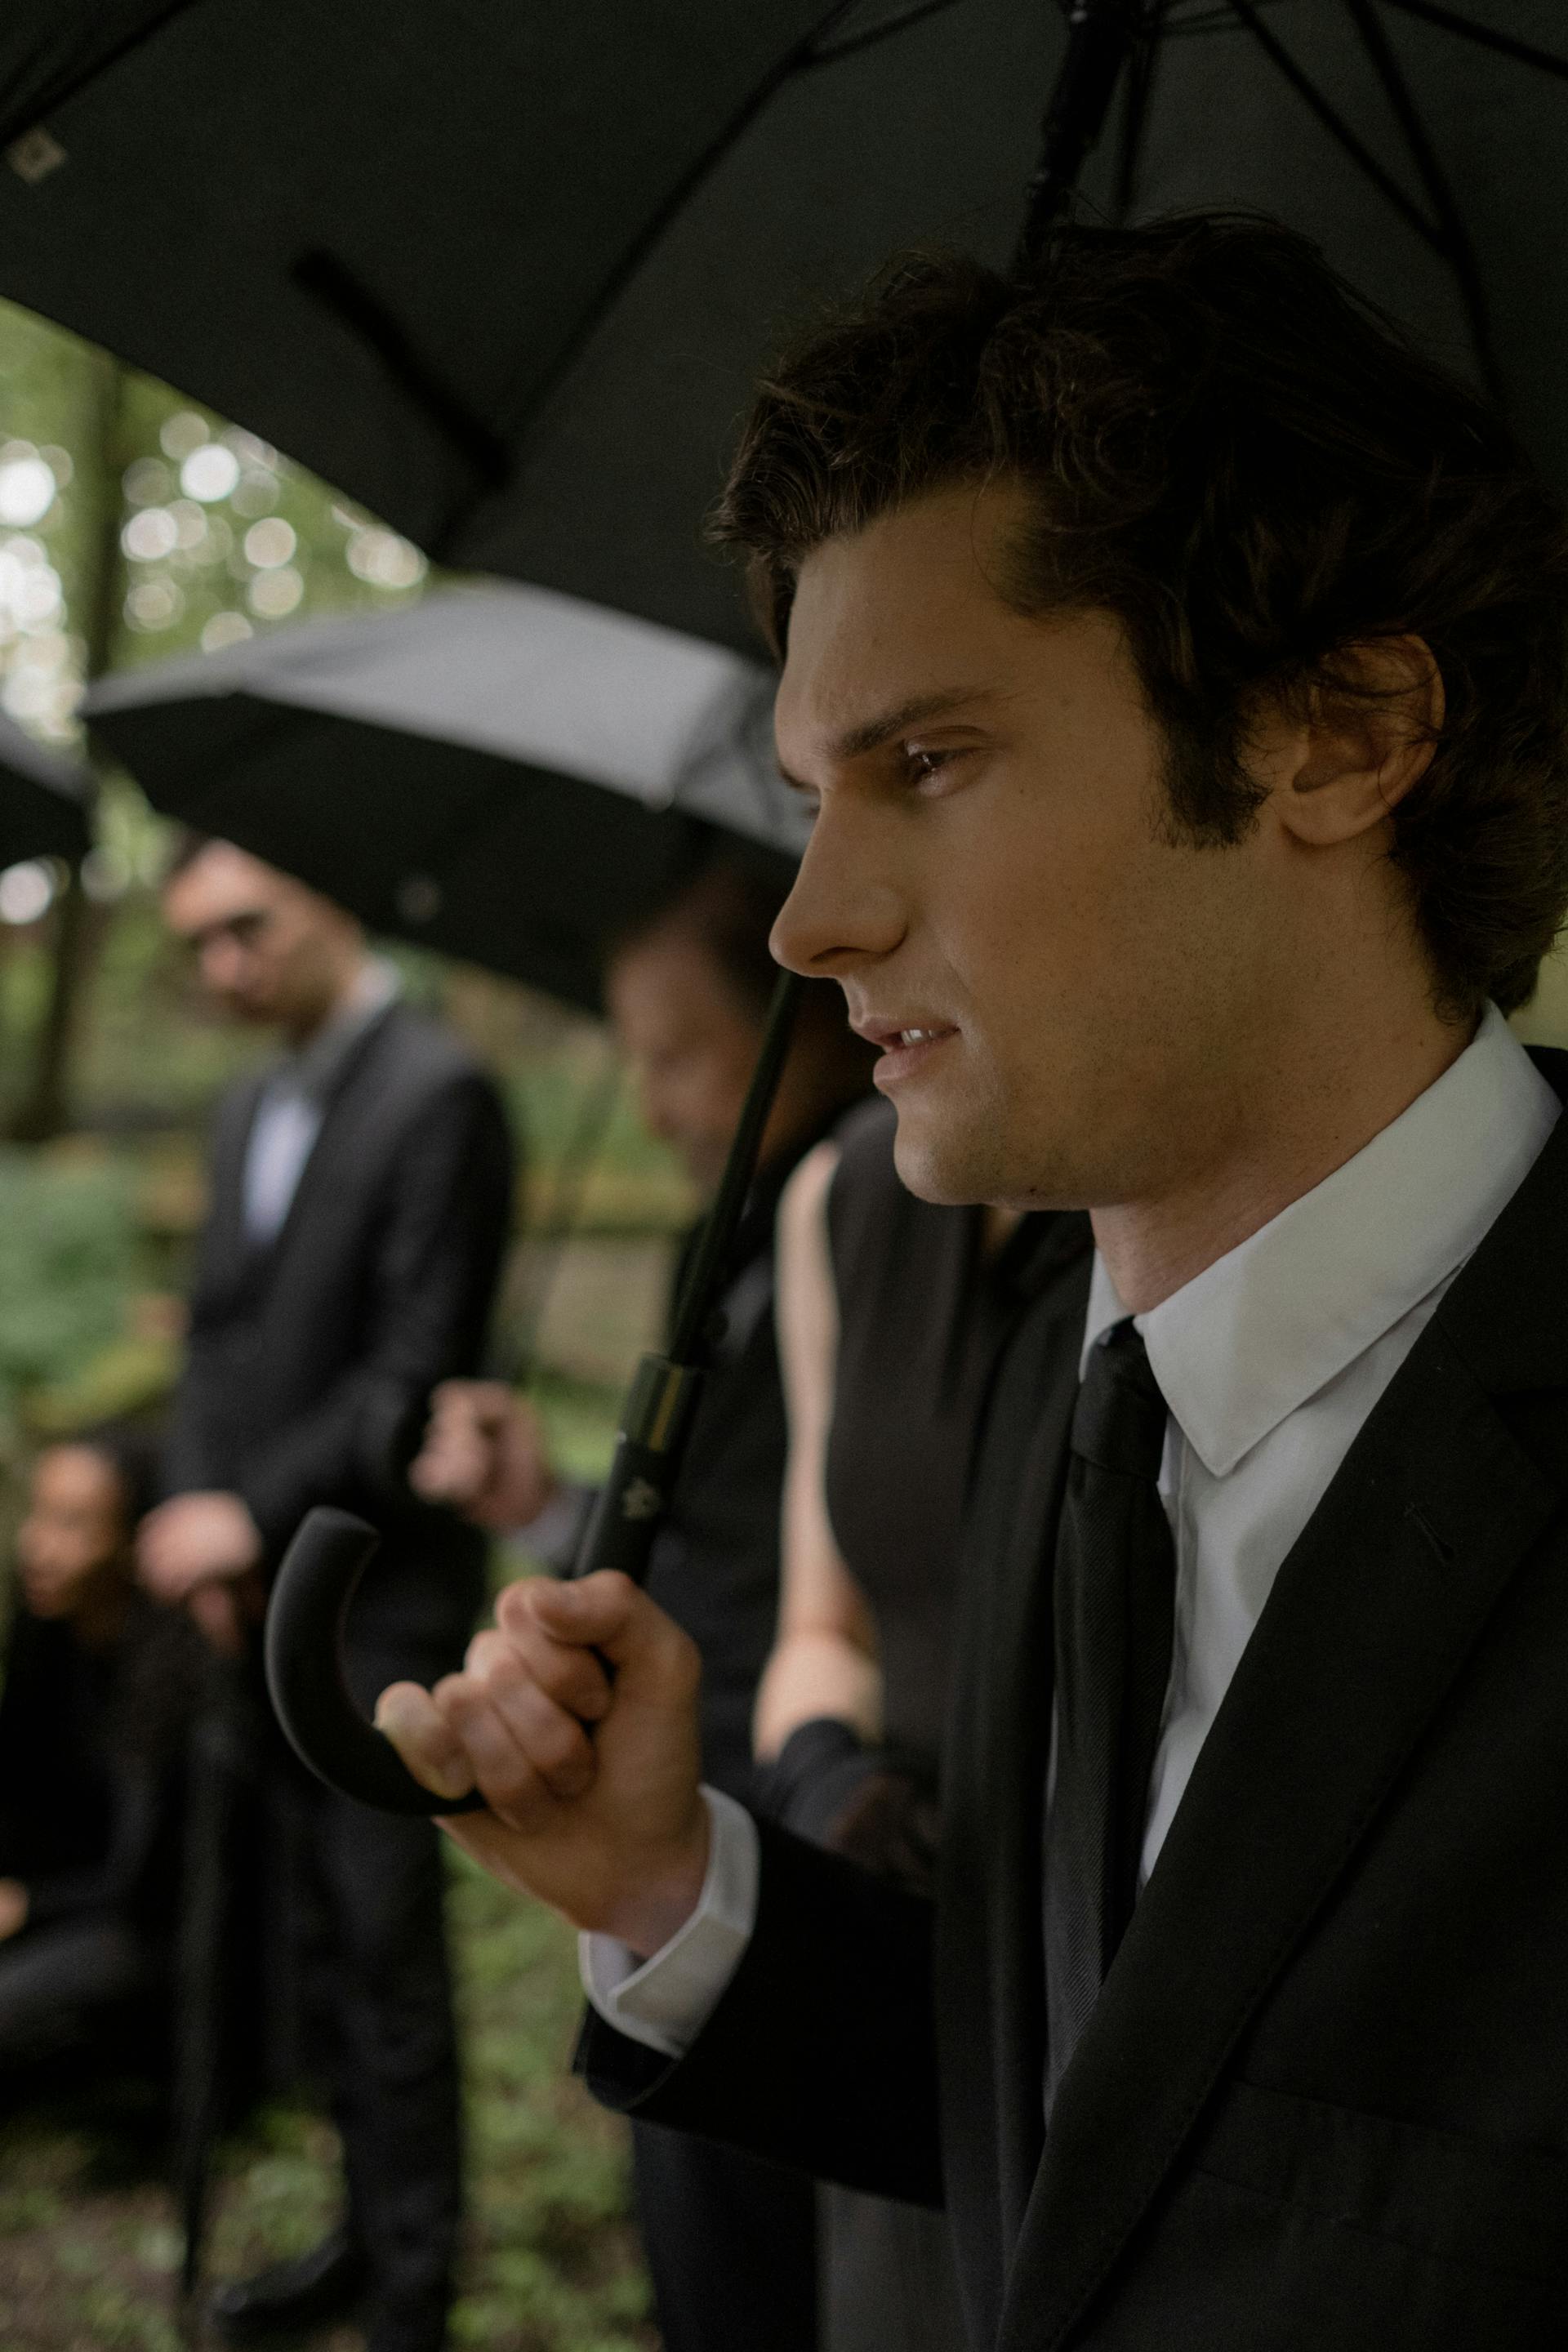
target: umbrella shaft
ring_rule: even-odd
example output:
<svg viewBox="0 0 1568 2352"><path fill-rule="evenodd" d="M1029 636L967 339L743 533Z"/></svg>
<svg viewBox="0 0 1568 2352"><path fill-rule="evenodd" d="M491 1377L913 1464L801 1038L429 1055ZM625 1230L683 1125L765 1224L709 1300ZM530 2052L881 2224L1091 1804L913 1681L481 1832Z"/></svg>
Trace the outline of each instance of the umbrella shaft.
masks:
<svg viewBox="0 0 1568 2352"><path fill-rule="evenodd" d="M1137 0L1076 0L1070 14L1068 50L1043 121L1039 164L1030 183L1026 215L1016 258L1017 267L1026 268L1037 257L1047 232L1070 196L1087 157L1100 134L1120 77L1131 53L1139 27Z"/></svg>

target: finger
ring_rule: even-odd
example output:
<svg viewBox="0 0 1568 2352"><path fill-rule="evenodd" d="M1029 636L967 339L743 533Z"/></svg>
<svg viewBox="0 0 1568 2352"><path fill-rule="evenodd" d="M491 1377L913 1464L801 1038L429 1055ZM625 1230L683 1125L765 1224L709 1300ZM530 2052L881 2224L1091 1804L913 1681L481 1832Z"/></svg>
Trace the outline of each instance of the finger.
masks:
<svg viewBox="0 0 1568 2352"><path fill-rule="evenodd" d="M607 1714L613 1699L613 1686L598 1652L558 1640L539 1624L531 1610L514 1605L507 1608L499 1629L488 1636L489 1641L503 1640L543 1691L561 1706L584 1722L599 1722Z"/></svg>
<svg viewBox="0 0 1568 2352"><path fill-rule="evenodd" d="M566 1584L541 1579L522 1587L510 1587L498 1602L498 1621L510 1632L510 1608L527 1611L554 1642L596 1649L615 1671L616 1704L674 1706L689 1703L700 1681L700 1655L689 1636L620 1571L602 1570Z"/></svg>
<svg viewBox="0 0 1568 2352"><path fill-rule="evenodd" d="M462 1505L468 1503L482 1485L486 1465L482 1456L460 1436L451 1432L435 1431L409 1469L409 1483L427 1501Z"/></svg>
<svg viewBox="0 0 1568 2352"><path fill-rule="evenodd" d="M527 1834L536 1834L556 1817L561 1800L520 1745L486 1691L465 1675L451 1676L437 1685L432 1696L461 1745L479 1792L497 1817Z"/></svg>
<svg viewBox="0 0 1568 2352"><path fill-rule="evenodd" d="M412 1681L392 1685L383 1691L374 1709L374 1725L388 1739L414 1777L424 1786L447 1799L468 1794L477 1783L461 1743L430 1693Z"/></svg>
<svg viewBox="0 0 1568 2352"><path fill-rule="evenodd" d="M584 1793L595 1778L596 1761L592 1743L576 1716L552 1698L536 1682L505 1637L493 1632L474 1641L456 1699L466 1741L469 1725L480 1721L480 1701L554 1796L569 1801Z"/></svg>
<svg viewBox="0 0 1568 2352"><path fill-rule="evenodd" d="M186 1604L188 1612L212 1648L222 1655L233 1658L242 1654L244 1646L243 1632L232 1589L226 1584L210 1581L197 1586L189 1595Z"/></svg>

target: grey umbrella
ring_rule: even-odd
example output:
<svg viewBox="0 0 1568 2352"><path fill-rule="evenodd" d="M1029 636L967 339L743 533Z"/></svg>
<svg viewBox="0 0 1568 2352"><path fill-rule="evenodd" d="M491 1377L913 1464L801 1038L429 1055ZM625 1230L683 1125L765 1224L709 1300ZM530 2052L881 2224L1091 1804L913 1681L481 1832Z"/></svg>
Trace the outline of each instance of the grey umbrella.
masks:
<svg viewBox="0 0 1568 2352"><path fill-rule="evenodd" d="M96 787L91 772L82 761L48 749L0 713L0 868L35 857L56 856L76 863L86 852L90 843L89 816Z"/></svg>
<svg viewBox="0 0 1568 2352"><path fill-rule="evenodd" d="M232 839L347 905L373 928L446 950L592 1008L605 945L657 904L721 833L794 860L804 838L803 812L779 779L771 747L772 675L740 654L550 592L499 583L437 592L413 608L370 618L312 622L214 655L198 655L99 682L85 704L91 729L163 813Z"/></svg>

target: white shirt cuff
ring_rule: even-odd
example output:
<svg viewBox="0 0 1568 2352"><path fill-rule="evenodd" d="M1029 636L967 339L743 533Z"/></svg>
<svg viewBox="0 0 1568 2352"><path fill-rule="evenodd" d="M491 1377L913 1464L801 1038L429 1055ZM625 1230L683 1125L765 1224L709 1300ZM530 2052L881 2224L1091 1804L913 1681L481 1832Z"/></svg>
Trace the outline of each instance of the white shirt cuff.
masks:
<svg viewBox="0 0 1568 2352"><path fill-rule="evenodd" d="M579 1938L580 1970L587 1999L603 2018L623 2034L674 2060L685 2055L717 2007L748 1946L756 1919L760 1850L755 1824L746 1809L724 1793L706 1786L701 1790L710 1812L711 1836L708 1865L698 1906L674 1937L659 1951L642 1962L627 1946L605 1935L584 1933Z"/></svg>

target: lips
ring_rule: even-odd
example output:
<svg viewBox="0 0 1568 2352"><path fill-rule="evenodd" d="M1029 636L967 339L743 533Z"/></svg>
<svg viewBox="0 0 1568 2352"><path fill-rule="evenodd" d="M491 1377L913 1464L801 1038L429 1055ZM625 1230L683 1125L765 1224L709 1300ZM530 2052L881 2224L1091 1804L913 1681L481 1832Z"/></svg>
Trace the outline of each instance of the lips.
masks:
<svg viewBox="0 0 1568 2352"><path fill-rule="evenodd" d="M958 1032L955 1025L927 1018L881 1022L858 1018L852 1024L859 1034L880 1049L880 1055L873 1073L873 1081L879 1090L888 1092L914 1078Z"/></svg>
<svg viewBox="0 0 1568 2352"><path fill-rule="evenodd" d="M850 1024L859 1035L886 1052L935 1043L956 1033L953 1025L931 1019L905 1024L858 1019Z"/></svg>

